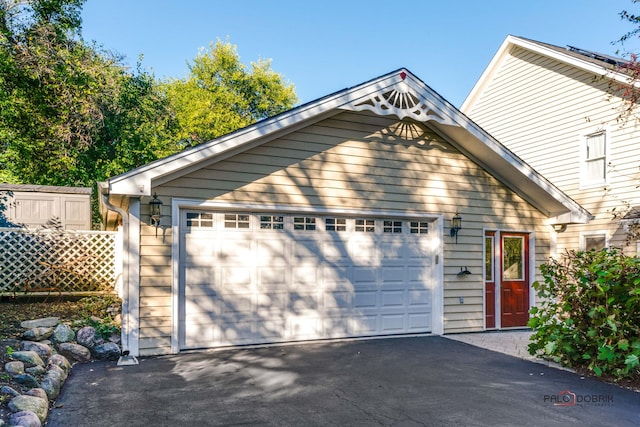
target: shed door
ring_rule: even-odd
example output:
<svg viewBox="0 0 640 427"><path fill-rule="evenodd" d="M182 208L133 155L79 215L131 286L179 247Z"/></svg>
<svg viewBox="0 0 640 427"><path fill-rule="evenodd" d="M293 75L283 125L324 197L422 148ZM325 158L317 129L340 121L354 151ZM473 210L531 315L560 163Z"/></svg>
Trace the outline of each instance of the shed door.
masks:
<svg viewBox="0 0 640 427"><path fill-rule="evenodd" d="M434 260L436 233L429 220L421 219L324 217L304 214L181 211L180 311L179 324L181 349L333 338L431 332L432 290L435 285Z"/></svg>

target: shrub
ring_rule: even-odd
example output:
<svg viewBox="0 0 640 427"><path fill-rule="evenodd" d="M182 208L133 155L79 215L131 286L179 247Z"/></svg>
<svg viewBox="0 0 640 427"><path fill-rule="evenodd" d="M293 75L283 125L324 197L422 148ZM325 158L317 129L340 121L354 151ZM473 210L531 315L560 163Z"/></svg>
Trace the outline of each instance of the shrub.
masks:
<svg viewBox="0 0 640 427"><path fill-rule="evenodd" d="M599 251L568 252L559 260L551 260L541 266L544 282L534 282L533 287L541 300L538 306L531 309L532 316L528 325L534 330L529 347L530 354L539 354L569 367L585 367L597 375L608 374L617 379L640 376L640 259L623 255L618 249L606 249Z"/></svg>
<svg viewBox="0 0 640 427"><path fill-rule="evenodd" d="M81 323L95 328L98 335L107 340L112 334L116 334L120 332L120 324L114 318L114 314L120 313L121 301L117 296L106 294L82 298L79 302L82 307L82 312L86 318Z"/></svg>

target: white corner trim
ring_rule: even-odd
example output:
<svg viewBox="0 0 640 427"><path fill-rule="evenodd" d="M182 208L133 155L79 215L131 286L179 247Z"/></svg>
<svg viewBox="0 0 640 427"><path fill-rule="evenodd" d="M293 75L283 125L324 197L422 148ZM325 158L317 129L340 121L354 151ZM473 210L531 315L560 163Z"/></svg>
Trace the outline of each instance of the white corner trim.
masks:
<svg viewBox="0 0 640 427"><path fill-rule="evenodd" d="M129 208L129 216L128 257L129 261L127 288L125 291L125 298L127 299L128 309L125 315L125 334L127 339L129 352L131 356L139 356L140 298L140 199L131 198Z"/></svg>
<svg viewBox="0 0 640 427"><path fill-rule="evenodd" d="M171 354L177 354L180 350L179 322L180 310L180 281L179 272L181 236L180 231L180 204L179 199L173 198L172 201L171 212L172 224L171 222L172 234L171 261L172 269L171 268L172 308L171 335Z"/></svg>
<svg viewBox="0 0 640 427"><path fill-rule="evenodd" d="M444 335L444 219L441 214L436 221L434 228L438 230L438 235L434 239L434 245L437 240L437 247L434 251L435 259L437 263L433 269L432 304L432 333L438 335Z"/></svg>

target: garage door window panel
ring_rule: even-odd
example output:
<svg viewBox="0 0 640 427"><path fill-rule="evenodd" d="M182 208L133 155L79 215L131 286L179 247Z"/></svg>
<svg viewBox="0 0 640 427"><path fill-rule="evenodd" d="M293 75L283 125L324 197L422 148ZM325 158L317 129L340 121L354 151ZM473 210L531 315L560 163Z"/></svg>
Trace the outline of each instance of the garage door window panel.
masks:
<svg viewBox="0 0 640 427"><path fill-rule="evenodd" d="M383 233L401 234L403 231L403 221L395 220L383 220Z"/></svg>
<svg viewBox="0 0 640 427"><path fill-rule="evenodd" d="M347 220L344 218L325 218L325 230L328 231L339 232L343 232L347 231Z"/></svg>
<svg viewBox="0 0 640 427"><path fill-rule="evenodd" d="M375 220L371 219L356 219L355 222L355 232L375 233Z"/></svg>
<svg viewBox="0 0 640 427"><path fill-rule="evenodd" d="M250 214L224 214L224 229L239 229L250 230Z"/></svg>
<svg viewBox="0 0 640 427"><path fill-rule="evenodd" d="M187 228L206 228L213 229L215 224L214 218L214 214L210 212L186 212L186 224Z"/></svg>
<svg viewBox="0 0 640 427"><path fill-rule="evenodd" d="M411 221L410 224L410 230L409 230L411 234L426 234L428 233L429 223L427 222L421 222Z"/></svg>
<svg viewBox="0 0 640 427"><path fill-rule="evenodd" d="M284 217L275 215L260 215L260 229L265 230L284 230Z"/></svg>
<svg viewBox="0 0 640 427"><path fill-rule="evenodd" d="M294 230L301 231L316 231L316 218L312 217L293 217L293 226Z"/></svg>

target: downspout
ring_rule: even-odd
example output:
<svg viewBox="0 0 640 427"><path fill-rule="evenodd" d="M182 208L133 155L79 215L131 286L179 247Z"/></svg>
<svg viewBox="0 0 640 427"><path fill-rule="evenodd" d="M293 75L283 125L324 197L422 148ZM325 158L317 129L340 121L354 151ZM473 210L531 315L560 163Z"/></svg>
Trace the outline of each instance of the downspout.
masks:
<svg viewBox="0 0 640 427"><path fill-rule="evenodd" d="M117 365L137 365L138 361L135 357L130 355L129 342L130 319L129 318L129 284L130 280L129 276L130 262L129 258L130 254L129 245L130 241L129 236L129 222L128 213L123 209L113 205L109 202L107 194L102 194L102 202L107 209L118 213L122 217L123 240L123 252L122 257L123 261L122 272L123 285L122 292L123 296L122 313L123 313L122 320L123 324L121 330L122 353Z"/></svg>

